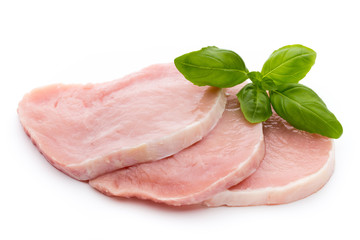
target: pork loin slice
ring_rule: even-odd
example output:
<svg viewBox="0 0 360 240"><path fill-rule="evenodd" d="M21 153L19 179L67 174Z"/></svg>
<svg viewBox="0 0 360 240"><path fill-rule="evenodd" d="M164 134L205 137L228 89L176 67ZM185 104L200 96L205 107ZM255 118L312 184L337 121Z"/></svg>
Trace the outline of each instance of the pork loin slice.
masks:
<svg viewBox="0 0 360 240"><path fill-rule="evenodd" d="M80 180L87 180L111 171L138 163L161 159L176 153L203 138L216 124L220 118L225 108L226 98L224 93L221 89L210 87L198 87L186 80L172 63L152 66L118 80L99 84L75 85L64 85L58 84L36 89L26 95L20 103L18 109L19 118L25 130L39 149L50 163L73 178Z"/></svg>
<svg viewBox="0 0 360 240"><path fill-rule="evenodd" d="M334 145L331 139L318 135L305 132L295 129L277 115L274 114L268 121L264 122L264 131L266 150L265 157L257 171L245 180L227 190L216 195L203 203L208 206L222 206L220 205L235 206L264 205L280 204L287 203L301 199L319 190L328 181L332 174L334 167Z"/></svg>
<svg viewBox="0 0 360 240"><path fill-rule="evenodd" d="M146 163L119 170L99 177L88 182L92 187L109 196L132 197L151 200L177 206L182 205L198 204L215 194L224 190L237 183L254 172L263 158L265 149L261 124L250 124L244 118L239 108L238 100L234 96L237 91L231 88L232 95L228 100L225 112L215 128L202 140L188 148L174 155L162 160L150 163Z"/></svg>

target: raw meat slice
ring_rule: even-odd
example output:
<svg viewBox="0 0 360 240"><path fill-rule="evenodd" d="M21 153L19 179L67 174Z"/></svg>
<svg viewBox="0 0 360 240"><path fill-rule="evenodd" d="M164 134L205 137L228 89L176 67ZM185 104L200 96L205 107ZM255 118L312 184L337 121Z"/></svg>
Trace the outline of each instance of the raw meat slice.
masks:
<svg viewBox="0 0 360 240"><path fill-rule="evenodd" d="M261 124L251 124L246 121L241 112L239 107L238 100L234 96L239 88L231 88L232 94L228 100L225 112L215 128L201 141L182 151L165 159L151 163L146 163L119 170L99 177L90 181L90 185L101 192L109 196L132 197L152 200L156 202L162 202L171 205L183 205L198 204L215 194L226 189L240 181L254 172L259 165L264 156L265 149Z"/></svg>
<svg viewBox="0 0 360 240"><path fill-rule="evenodd" d="M305 132L295 129L277 115L275 113L269 120L264 123L264 131L266 151L265 157L257 171L245 180L227 190L216 195L203 203L208 206L219 206L223 205L232 206L267 205L289 203L301 199L316 192L328 181L332 174L334 167L334 149L333 140L322 136Z"/></svg>
<svg viewBox="0 0 360 240"><path fill-rule="evenodd" d="M152 66L118 80L99 84L75 85L64 85L58 84L36 89L26 95L20 103L18 109L19 118L25 130L38 148L50 163L60 170L72 177L79 180L87 180L114 170L142 162L158 160L178 152L203 138L216 124L224 111L226 100L223 90L211 87L198 87L186 80L172 63Z"/></svg>

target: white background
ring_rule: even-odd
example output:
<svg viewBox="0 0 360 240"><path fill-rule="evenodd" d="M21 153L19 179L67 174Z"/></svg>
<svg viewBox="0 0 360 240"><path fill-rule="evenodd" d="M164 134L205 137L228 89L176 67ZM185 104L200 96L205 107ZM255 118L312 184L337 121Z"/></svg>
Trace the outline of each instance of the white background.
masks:
<svg viewBox="0 0 360 240"><path fill-rule="evenodd" d="M0 186L0 239L220 239L360 239L360 190L359 123L359 73L360 67L359 8L356 1L345 0L339 1L275 1L225 1L155 1L35 1L0 0L0 108L2 113L0 128L1 151ZM285 205L236 208L175 208L138 200L117 200L103 196L84 183L76 181L61 173L47 163L23 132L16 113L18 103L24 94L34 88L53 83L81 83L110 81L154 63L170 62L179 55L211 45L236 51L245 61L250 71L261 70L262 65L272 51L284 45L299 43L314 49L318 55L316 63L302 83L311 87L321 96L343 125L345 134L336 141L336 169L331 179L323 189L306 199Z"/></svg>

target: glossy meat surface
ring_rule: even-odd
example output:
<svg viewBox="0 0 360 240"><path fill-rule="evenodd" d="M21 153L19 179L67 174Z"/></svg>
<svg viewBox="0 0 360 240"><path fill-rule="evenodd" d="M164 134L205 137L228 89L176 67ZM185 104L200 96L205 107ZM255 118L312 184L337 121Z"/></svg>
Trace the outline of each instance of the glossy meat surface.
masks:
<svg viewBox="0 0 360 240"><path fill-rule="evenodd" d="M203 138L216 124L224 111L226 100L224 93L221 89L210 87L198 87L189 82L177 71L173 63L154 65L115 81L97 84L77 85L64 85L58 84L36 89L24 96L23 100L19 103L18 112L20 120L25 130L35 144L51 164L72 177L81 180L87 180L110 171L142 162L158 160L178 152Z"/></svg>

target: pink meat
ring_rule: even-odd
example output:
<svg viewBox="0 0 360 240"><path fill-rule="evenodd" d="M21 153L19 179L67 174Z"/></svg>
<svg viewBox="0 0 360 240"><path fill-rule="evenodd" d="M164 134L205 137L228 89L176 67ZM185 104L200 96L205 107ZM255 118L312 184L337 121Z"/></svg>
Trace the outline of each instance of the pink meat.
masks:
<svg viewBox="0 0 360 240"><path fill-rule="evenodd" d="M177 70L173 64L159 64L147 68L118 80L99 84L75 85L64 85L58 84L36 89L24 96L18 107L18 113L22 125L34 143L50 163L70 176L79 180L87 180L98 176L104 173L142 162L158 160L178 152L203 138L216 124L221 116L225 107L226 99L224 92L220 89L211 87L198 87L186 80Z"/></svg>
<svg viewBox="0 0 360 240"><path fill-rule="evenodd" d="M318 135L296 130L285 121L278 116L274 114L269 120L264 123L264 132L266 149L266 153L265 157L257 171L245 180L225 191L218 194L203 203L208 206L219 206L223 205L232 206L266 205L287 203L301 199L319 190L328 181L332 174L334 167L334 153L333 142L331 139Z"/></svg>
<svg viewBox="0 0 360 240"><path fill-rule="evenodd" d="M147 199L172 205L186 205L199 203L237 183L254 172L263 158L265 149L263 139L262 124L250 124L244 118L239 108L238 100L233 96L237 89L231 89L232 95L228 100L225 112L217 125L204 139L190 147L174 155L162 160L155 162L141 164L106 174L90 181L90 185L106 195L125 197L135 197L143 199Z"/></svg>

